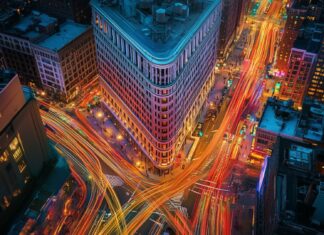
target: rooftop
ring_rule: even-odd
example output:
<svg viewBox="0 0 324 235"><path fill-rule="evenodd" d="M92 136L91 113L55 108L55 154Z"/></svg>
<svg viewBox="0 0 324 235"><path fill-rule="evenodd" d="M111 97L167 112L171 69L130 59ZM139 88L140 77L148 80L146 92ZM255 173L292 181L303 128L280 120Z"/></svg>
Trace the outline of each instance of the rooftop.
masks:
<svg viewBox="0 0 324 235"><path fill-rule="evenodd" d="M200 27L213 10L220 4L220 0L203 0L194 2L199 2L200 6L188 6L178 1L159 1L162 2L159 6L156 0L151 0L148 5L140 5L145 3L142 0L141 4L127 3L123 7L102 2L112 2L114 1L92 0L91 5L102 15L107 19L109 23L114 25L115 28L149 60L157 64L168 64L175 60L182 51L194 34Z"/></svg>
<svg viewBox="0 0 324 235"><path fill-rule="evenodd" d="M57 19L49 16L45 14L35 11L32 12L32 13L24 17L15 25L14 24L14 29L24 33L28 31L32 27L36 25L46 27L49 25L56 23Z"/></svg>
<svg viewBox="0 0 324 235"><path fill-rule="evenodd" d="M293 5L291 5L295 8L300 8L307 7L319 4L319 6L322 2L322 0L311 0L313 1L305 0L296 0L298 1L293 1Z"/></svg>
<svg viewBox="0 0 324 235"><path fill-rule="evenodd" d="M318 160L318 156L317 152L321 153L323 148L320 146L315 147L309 143L298 140L294 140L289 138L285 138L279 137L276 146L276 151L272 152L272 159L279 159L278 174L283 175L287 177L279 177L277 183L279 188L284 189L278 195L277 200L283 205L278 213L281 220L304 228L297 233L291 229L290 234L317 234L314 229L313 225L309 222L323 222L323 192L318 194L316 189L320 183L321 177L315 165ZM285 232L280 224L278 234L288 234L290 233ZM293 226L297 230L301 227ZM304 226L309 226L306 231Z"/></svg>
<svg viewBox="0 0 324 235"><path fill-rule="evenodd" d="M57 51L61 49L66 45L82 34L87 30L89 26L84 25L75 23L72 21L68 20L61 24L59 24L57 19L37 11L33 11L25 16L20 17L18 21L12 24L6 28L5 33L7 33L19 37L24 38L42 47L47 48L51 50Z"/></svg>
<svg viewBox="0 0 324 235"><path fill-rule="evenodd" d="M314 23L313 22L303 26L303 28L299 31L299 35L294 43L294 48L302 49L308 51L306 52L316 53L320 50L321 44L324 34L324 24L320 24Z"/></svg>
<svg viewBox="0 0 324 235"><path fill-rule="evenodd" d="M0 93L5 89L13 78L15 78L16 74L16 72L12 70L8 69L2 69L4 70L0 70ZM27 103L30 99L34 98L33 92L32 92L31 88L30 88L26 86L21 86L21 88L23 92L25 100Z"/></svg>
<svg viewBox="0 0 324 235"><path fill-rule="evenodd" d="M88 28L88 26L79 24L73 22L68 20L69 21L67 21L60 25L59 30L58 32L50 36L43 40L38 43L39 46L47 48L54 51L58 51L64 47L72 41L84 33Z"/></svg>
<svg viewBox="0 0 324 235"><path fill-rule="evenodd" d="M281 101L271 98L269 98L265 109L260 121L259 127L278 134L282 134L288 136L294 136L299 118L299 113L292 108L292 104L288 101Z"/></svg>
<svg viewBox="0 0 324 235"><path fill-rule="evenodd" d="M294 144L292 144L289 150L289 154L287 162L288 165L294 168L297 168L303 170L311 170L312 162L312 158L313 150L310 148L308 148Z"/></svg>
<svg viewBox="0 0 324 235"><path fill-rule="evenodd" d="M41 13L37 11L33 11L27 15L20 17L18 20L11 24L7 26L7 28L3 31L6 33L30 40L32 42L36 42L43 39L45 37L54 32L57 25L57 19L49 16L43 13Z"/></svg>
<svg viewBox="0 0 324 235"><path fill-rule="evenodd" d="M307 97L304 101L300 121L299 120L297 135L303 138L308 139L312 141L320 142L324 140L324 105L317 101L312 99L307 99Z"/></svg>
<svg viewBox="0 0 324 235"><path fill-rule="evenodd" d="M295 172L294 176L304 177L311 181L313 177L319 177L319 171L316 164L319 160L319 155L322 154L323 148L320 146L314 146L310 143L304 141L300 139L295 139L283 137L279 137L277 140L276 151L273 151L273 156L278 157L279 162L279 170L285 174L289 174L289 172Z"/></svg>

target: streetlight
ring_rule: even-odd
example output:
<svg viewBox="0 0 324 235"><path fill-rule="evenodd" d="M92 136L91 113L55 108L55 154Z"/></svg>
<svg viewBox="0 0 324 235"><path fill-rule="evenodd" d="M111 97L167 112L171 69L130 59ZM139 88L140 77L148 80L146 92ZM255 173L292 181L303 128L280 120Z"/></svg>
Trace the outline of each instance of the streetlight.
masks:
<svg viewBox="0 0 324 235"><path fill-rule="evenodd" d="M102 111L98 111L96 114L96 117L100 119L101 118L105 115L104 114Z"/></svg>
<svg viewBox="0 0 324 235"><path fill-rule="evenodd" d="M116 138L118 138L116 139L120 141L123 140L123 136L120 134L118 134Z"/></svg>
<svg viewBox="0 0 324 235"><path fill-rule="evenodd" d="M104 131L103 127L104 129L104 119L103 121L104 114L100 109L99 111L95 113L96 118L100 120L102 122L98 125L101 125L99 126L101 129L102 134Z"/></svg>

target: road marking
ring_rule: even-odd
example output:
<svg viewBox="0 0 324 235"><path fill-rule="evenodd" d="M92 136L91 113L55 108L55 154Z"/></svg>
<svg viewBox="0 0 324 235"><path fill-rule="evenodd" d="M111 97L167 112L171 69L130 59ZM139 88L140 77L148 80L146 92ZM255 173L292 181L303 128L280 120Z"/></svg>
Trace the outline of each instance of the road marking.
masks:
<svg viewBox="0 0 324 235"><path fill-rule="evenodd" d="M121 186L124 185L124 181L119 177L114 175L106 175L106 177L109 182L112 186L113 187Z"/></svg>

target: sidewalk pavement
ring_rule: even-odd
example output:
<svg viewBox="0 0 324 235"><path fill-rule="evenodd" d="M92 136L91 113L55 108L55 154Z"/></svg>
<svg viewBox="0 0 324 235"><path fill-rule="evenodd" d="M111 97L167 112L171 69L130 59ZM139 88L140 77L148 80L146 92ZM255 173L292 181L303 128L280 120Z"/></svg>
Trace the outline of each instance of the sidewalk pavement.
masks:
<svg viewBox="0 0 324 235"><path fill-rule="evenodd" d="M126 134L124 130L118 128L118 123L112 119L111 115L108 114L102 109L98 107L93 107L90 112L85 111L81 112L87 119L93 128L108 142L117 150L121 153L121 154L127 161L134 162L139 156L137 149L133 147L129 140L126 138Z"/></svg>
<svg viewBox="0 0 324 235"><path fill-rule="evenodd" d="M123 158L131 163L144 175L154 180L159 181L168 179L164 176L159 176L153 173L147 165L149 160L145 159L136 143L129 137L127 132L121 127L117 120L115 120L112 114L104 107L93 107L90 112L85 111L81 112L87 119L89 123L116 151L120 153Z"/></svg>

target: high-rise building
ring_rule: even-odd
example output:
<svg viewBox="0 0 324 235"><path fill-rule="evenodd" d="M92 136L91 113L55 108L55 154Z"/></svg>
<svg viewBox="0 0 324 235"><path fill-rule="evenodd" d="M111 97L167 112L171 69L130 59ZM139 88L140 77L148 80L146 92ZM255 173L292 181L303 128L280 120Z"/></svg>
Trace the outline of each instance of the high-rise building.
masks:
<svg viewBox="0 0 324 235"><path fill-rule="evenodd" d="M270 97L267 101L264 111L260 120L259 125L256 132L256 148L263 150L267 149L271 150L274 144L276 143L278 136L283 136L289 138L293 138L295 135L298 123L300 113L293 109L293 101L281 101Z"/></svg>
<svg viewBox="0 0 324 235"><path fill-rule="evenodd" d="M291 101L282 101L269 98L267 103L256 134L256 153L260 150L269 155L265 160L261 171L257 188L257 208L255 218L256 234L274 234L274 230L278 230L277 234L287 234L288 230L292 234L317 234L316 229L323 225L323 219L321 211L321 204L324 194L320 180L323 175L324 157L324 150L322 145L324 138L324 105L313 99L305 99L303 105L302 111L293 110Z"/></svg>
<svg viewBox="0 0 324 235"><path fill-rule="evenodd" d="M147 1L119 1L119 4L112 2L94 0L90 2L93 10L93 22L101 87L104 99L111 111L139 145L141 149L154 165L157 172L168 172L180 150L187 134L193 130L196 118L214 81L213 73L216 57L216 49L221 13L221 1L204 1L196 0L188 1L188 5L177 2L151 0Z"/></svg>
<svg viewBox="0 0 324 235"><path fill-rule="evenodd" d="M238 22L238 32L239 32L243 29L246 17L246 15L247 15L251 5L251 0L240 0L239 2L239 6L238 11L239 9Z"/></svg>
<svg viewBox="0 0 324 235"><path fill-rule="evenodd" d="M42 86L33 52L32 45L34 43L50 34L54 33L58 24L57 19L35 11L27 15L16 19L7 23L5 29L0 32L0 45L7 67L14 69L18 73L22 83L25 84L33 84L39 87Z"/></svg>
<svg viewBox="0 0 324 235"><path fill-rule="evenodd" d="M245 0L226 0L228 1L223 1L223 5L221 22L219 38L217 53L218 59L222 62L224 58L227 58L228 50L237 35L240 27L239 27L243 22L244 16L247 12L248 6L249 1Z"/></svg>
<svg viewBox="0 0 324 235"><path fill-rule="evenodd" d="M54 94L58 100L69 101L81 92L82 88L90 82L97 74L97 70L95 54L95 48L92 28L89 26L78 24L68 20L59 26L59 31L52 35L37 43L33 44L33 50L37 64L38 71L40 76L43 87L45 90L49 91L48 94Z"/></svg>
<svg viewBox="0 0 324 235"><path fill-rule="evenodd" d="M18 14L22 14L26 12L28 12L34 7L35 1L23 0L10 0L12 1L4 0L0 0L0 15L1 15L2 10L6 11L9 9L13 10L14 11ZM1 22L1 18L0 20Z"/></svg>
<svg viewBox="0 0 324 235"><path fill-rule="evenodd" d="M278 100L270 97L267 102L256 132L256 149L265 150L271 150L276 142L279 136L288 139L302 141L309 143L313 143L316 145L321 144L324 140L324 105L316 100L307 98L304 100L302 110L300 111L293 108L293 103L291 100L287 101Z"/></svg>
<svg viewBox="0 0 324 235"><path fill-rule="evenodd" d="M76 23L70 20L67 20L60 24L57 19L40 12L32 11L31 13L21 17L4 31L0 35L0 52L3 56L6 67L15 69L19 75L24 84L28 84L32 83L39 87L49 90L51 95L56 98L63 101L70 101L82 90L82 86L86 84L97 76L97 70L94 39L91 26Z"/></svg>
<svg viewBox="0 0 324 235"><path fill-rule="evenodd" d="M290 57L288 63L288 70L287 74L283 80L282 85L280 92L280 98L285 100L290 99L294 101L295 107L301 107L303 99L306 93L315 64L317 58L317 54L319 50L321 41L323 37L323 25L312 24L306 27L305 27L299 31L299 35L295 42L293 47L291 51Z"/></svg>
<svg viewBox="0 0 324 235"><path fill-rule="evenodd" d="M267 156L264 160L260 173L257 186L256 193L256 211L255 220L256 234L272 235L277 225L276 204L276 187L275 189L277 171L278 157L273 155L271 156Z"/></svg>
<svg viewBox="0 0 324 235"><path fill-rule="evenodd" d="M303 49L293 48L291 51L289 62L289 69L287 74L282 84L280 92L280 98L285 100L289 99L293 100L296 107L300 107L304 96L304 93L307 87L308 78L309 78L312 71L313 66L316 59L316 53L310 53Z"/></svg>
<svg viewBox="0 0 324 235"><path fill-rule="evenodd" d="M309 143L302 142L297 140L288 139L280 137L275 146L271 158L277 159L277 165L278 171L274 183L275 190L273 195L276 199L275 214L278 221L277 228L275 234L294 234L298 235L307 234L317 234L321 232L323 227L323 213L322 203L324 195L322 178L323 174L322 168L324 164L323 159L323 147L315 146Z"/></svg>
<svg viewBox="0 0 324 235"><path fill-rule="evenodd" d="M324 141L324 104L315 99L311 99L307 96L305 100L304 99L302 110L300 115L298 127L296 131L296 135L301 138L306 140L307 138L308 142L312 142L318 144Z"/></svg>
<svg viewBox="0 0 324 235"><path fill-rule="evenodd" d="M278 52L277 67L282 72L286 73L288 69L288 62L290 55L290 53L296 39L298 38L299 30L305 22L314 22L319 21L323 7L323 0L308 1L310 0L293 0L287 7L287 18L283 35L281 40L280 45Z"/></svg>
<svg viewBox="0 0 324 235"><path fill-rule="evenodd" d="M324 39L323 37L321 48L318 54L318 57L317 62L315 67L314 72L311 78L310 84L309 86L307 95L312 98L316 99L324 103Z"/></svg>
<svg viewBox="0 0 324 235"><path fill-rule="evenodd" d="M38 0L37 6L39 10L50 15L62 20L70 19L78 23L89 24L90 24L91 20L91 9L89 4L89 0Z"/></svg>
<svg viewBox="0 0 324 235"><path fill-rule="evenodd" d="M32 181L36 177L40 174L43 167L49 158L48 144L43 125L40 115L37 101L33 98L32 91L28 88L22 88L17 75L7 70L0 72L0 164L0 227L3 227L6 222L11 218L28 192Z"/></svg>

